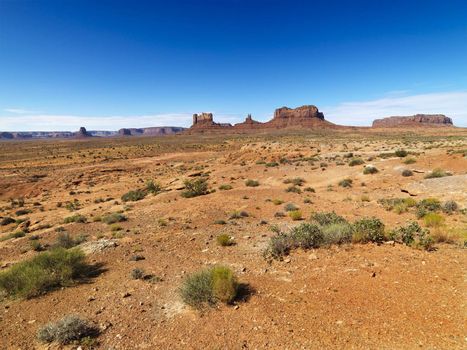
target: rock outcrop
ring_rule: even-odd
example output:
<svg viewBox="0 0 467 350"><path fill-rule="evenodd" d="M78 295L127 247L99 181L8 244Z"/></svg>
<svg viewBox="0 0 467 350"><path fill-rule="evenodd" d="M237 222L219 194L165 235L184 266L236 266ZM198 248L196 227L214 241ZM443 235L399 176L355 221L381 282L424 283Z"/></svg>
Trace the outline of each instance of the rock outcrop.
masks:
<svg viewBox="0 0 467 350"><path fill-rule="evenodd" d="M417 114L413 116L395 116L379 119L373 121L372 127L376 128L385 127L394 127L427 126L453 126L452 119L441 114L430 115L424 114Z"/></svg>
<svg viewBox="0 0 467 350"><path fill-rule="evenodd" d="M85 127L80 127L79 131L75 133L75 137L79 138L92 137L92 135L88 133Z"/></svg>
<svg viewBox="0 0 467 350"><path fill-rule="evenodd" d="M193 130L201 131L221 129L228 128L232 128L232 125L227 123L218 123L214 122L212 113L204 113L204 112L200 114L193 114L193 124L190 129Z"/></svg>
<svg viewBox="0 0 467 350"><path fill-rule="evenodd" d="M229 124L223 124L214 122L212 113L193 114L193 124L188 132L221 131L241 131L241 132L275 128L277 129L286 128L308 128L337 127L337 126L325 120L323 113L319 111L317 107L312 105L306 105L294 109L283 107L275 110L273 119L264 123L253 120L249 113L244 122L233 125Z"/></svg>

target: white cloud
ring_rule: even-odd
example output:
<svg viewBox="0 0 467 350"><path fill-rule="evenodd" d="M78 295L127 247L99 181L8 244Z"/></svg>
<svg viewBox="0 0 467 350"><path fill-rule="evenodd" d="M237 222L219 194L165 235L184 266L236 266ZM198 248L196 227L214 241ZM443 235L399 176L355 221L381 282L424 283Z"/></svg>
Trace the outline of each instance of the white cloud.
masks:
<svg viewBox="0 0 467 350"><path fill-rule="evenodd" d="M10 113L19 114L32 114L41 113L41 112L30 110L19 108L7 108L3 110Z"/></svg>
<svg viewBox="0 0 467 350"><path fill-rule="evenodd" d="M451 92L432 93L413 95L406 95L398 93L392 93L385 97L377 100L354 102L345 102L334 106L324 107L323 110L326 119L337 124L350 125L359 125L361 126L370 125L374 119L391 116L400 116L413 115L418 113L429 114L444 114L453 119L453 125L467 127L467 91L455 91Z"/></svg>

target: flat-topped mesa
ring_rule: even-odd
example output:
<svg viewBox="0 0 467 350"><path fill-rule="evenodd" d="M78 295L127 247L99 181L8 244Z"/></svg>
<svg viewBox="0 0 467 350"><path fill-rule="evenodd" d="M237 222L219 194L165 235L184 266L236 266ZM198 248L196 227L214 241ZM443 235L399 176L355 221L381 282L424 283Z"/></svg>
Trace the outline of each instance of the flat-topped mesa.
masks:
<svg viewBox="0 0 467 350"><path fill-rule="evenodd" d="M278 119L284 119L288 118L303 119L316 118L324 120L324 114L318 110L317 106L311 105L305 105L300 107L293 109L286 107L282 107L275 110L274 116L273 120Z"/></svg>
<svg viewBox="0 0 467 350"><path fill-rule="evenodd" d="M425 114L417 114L412 116L395 116L379 119L374 120L372 126L376 128L381 127L392 127L415 126L453 126L452 119L442 114L435 114L431 115Z"/></svg>

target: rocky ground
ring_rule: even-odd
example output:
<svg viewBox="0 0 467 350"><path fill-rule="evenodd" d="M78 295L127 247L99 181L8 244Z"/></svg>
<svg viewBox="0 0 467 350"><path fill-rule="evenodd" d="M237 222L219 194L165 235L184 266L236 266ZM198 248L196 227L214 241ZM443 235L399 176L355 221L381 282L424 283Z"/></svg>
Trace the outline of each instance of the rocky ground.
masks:
<svg viewBox="0 0 467 350"><path fill-rule="evenodd" d="M3 272L15 263L40 254L31 248L31 236L35 235L45 247L54 245L60 226L73 237L84 235L87 239L81 246L89 262L102 265L102 272L89 281L26 300L4 297L0 304L0 349L59 349L59 344L42 344L35 338L38 327L69 314L77 314L100 326L101 334L91 347L102 349L298 349L323 348L391 349L461 349L466 347L466 289L465 278L467 259L464 247L467 229L467 164L467 132L452 129L443 132L426 130L422 133L339 131L258 135L176 136L125 139L7 142L0 144L0 216L23 220L0 227L0 262ZM450 215L443 213L443 224L429 229L437 239L434 251L427 251L392 242L381 244L348 244L304 251L295 250L283 260L265 260L262 253L273 235L271 224L285 229L301 222L277 215L288 202L297 205L306 221L313 212L334 211L351 221L368 216L380 217L388 230L410 221L425 222L417 217L412 209L401 213L386 210L380 199L409 197L418 200L434 196L442 202L455 200L460 209ZM243 295L230 306L221 305L197 311L185 305L179 295L179 289L186 276L205 267L217 264L231 266L244 286ZM164 191L134 202L123 202L120 197L128 191L144 187L148 179L160 183ZM182 198L184 180L206 177L212 193L194 198ZM123 213L129 219L113 226L96 219L115 212ZM298 193L288 191L284 180L299 177L305 181ZM235 245L224 247L217 245L216 238L222 232L233 237ZM154 277L149 280L132 279L130 275L136 267ZM424 179L434 168L441 168L452 176ZM64 223L65 218L77 214L85 216L87 223ZM24 237L5 239L7 235L21 228L27 231ZM371 164L379 170L376 174L363 175L363 167ZM348 166L351 157L363 158L365 164ZM249 216L230 220L234 211L245 211ZM259 186L250 188L244 184L247 179L258 180ZM401 149L409 151L408 157L398 157L392 153ZM352 179L352 187L340 187L339 181ZM413 176L403 177L402 170L412 170ZM232 185L230 190L219 190L220 185ZM407 158L415 158L415 163L405 164ZM136 254L145 259L133 261Z"/></svg>

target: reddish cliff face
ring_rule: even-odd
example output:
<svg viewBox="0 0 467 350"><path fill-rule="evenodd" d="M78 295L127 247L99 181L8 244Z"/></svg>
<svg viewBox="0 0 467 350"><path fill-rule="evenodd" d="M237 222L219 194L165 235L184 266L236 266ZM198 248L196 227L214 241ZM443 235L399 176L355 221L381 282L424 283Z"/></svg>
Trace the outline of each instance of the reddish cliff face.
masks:
<svg viewBox="0 0 467 350"><path fill-rule="evenodd" d="M222 124L214 122L212 113L193 114L193 126L188 130L196 132L199 131L234 131L238 130L242 132L252 130L257 130L275 128L295 128L303 127L307 128L322 127L336 127L335 125L325 120L323 113L319 111L317 107L312 105L307 105L293 109L286 107L276 109L273 119L267 122L263 123L253 120L250 114L247 116L244 122L238 123L233 126L229 124Z"/></svg>
<svg viewBox="0 0 467 350"><path fill-rule="evenodd" d="M452 120L444 115L439 114L435 115L417 114L413 116L396 116L379 119L374 120L372 126L376 128L381 127L392 127L415 126L453 126Z"/></svg>

